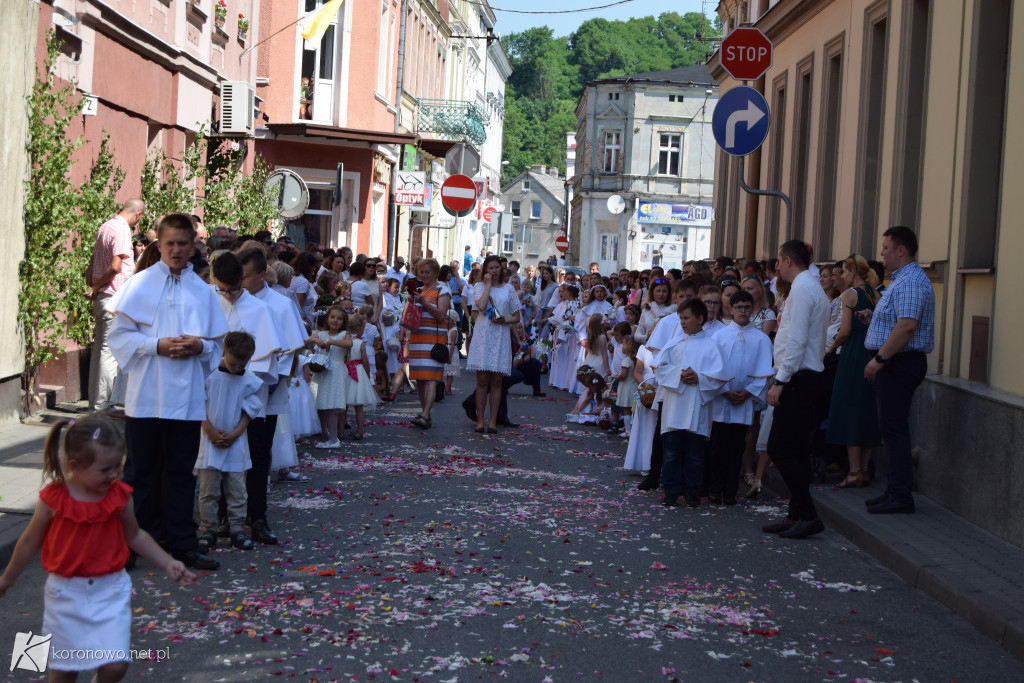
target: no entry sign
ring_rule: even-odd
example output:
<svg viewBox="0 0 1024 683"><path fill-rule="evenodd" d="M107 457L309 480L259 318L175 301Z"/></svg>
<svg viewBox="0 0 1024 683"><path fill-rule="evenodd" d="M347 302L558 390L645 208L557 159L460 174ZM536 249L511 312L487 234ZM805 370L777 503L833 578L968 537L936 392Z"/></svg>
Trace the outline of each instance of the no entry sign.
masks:
<svg viewBox="0 0 1024 683"><path fill-rule="evenodd" d="M451 175L442 185L441 190L442 205L449 214L459 217L467 215L472 210L477 198L477 187L472 178L461 174Z"/></svg>
<svg viewBox="0 0 1024 683"><path fill-rule="evenodd" d="M720 64L735 80L756 80L768 70L772 64L773 45L764 33L759 29L751 27L742 27L733 30L721 43L720 56Z"/></svg>
<svg viewBox="0 0 1024 683"><path fill-rule="evenodd" d="M569 242L567 238L563 235L558 237L555 242L555 246L560 252L565 253L569 250Z"/></svg>

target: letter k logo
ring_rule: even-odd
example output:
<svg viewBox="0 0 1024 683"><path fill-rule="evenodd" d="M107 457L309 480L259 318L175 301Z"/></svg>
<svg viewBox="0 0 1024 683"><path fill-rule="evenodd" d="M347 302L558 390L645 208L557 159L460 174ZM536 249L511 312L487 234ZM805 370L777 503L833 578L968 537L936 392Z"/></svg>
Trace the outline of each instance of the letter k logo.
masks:
<svg viewBox="0 0 1024 683"><path fill-rule="evenodd" d="M15 639L10 670L17 668L35 672L45 672L47 665L52 634L35 636L32 632L25 633L17 632Z"/></svg>

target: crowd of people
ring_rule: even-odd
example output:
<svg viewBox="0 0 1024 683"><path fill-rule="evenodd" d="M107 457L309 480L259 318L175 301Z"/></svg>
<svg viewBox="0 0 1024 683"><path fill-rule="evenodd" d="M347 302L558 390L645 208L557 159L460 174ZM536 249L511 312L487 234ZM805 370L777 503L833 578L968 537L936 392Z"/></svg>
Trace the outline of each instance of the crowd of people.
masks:
<svg viewBox="0 0 1024 683"><path fill-rule="evenodd" d="M220 565L206 553L220 542L242 550L278 543L266 506L269 480L299 480L296 439L313 436L315 448L329 450L368 437L366 415L406 390L416 393L420 408L408 426L429 431L435 404L445 400L462 368L475 374L475 389L461 404L480 435L518 427L508 414L508 389L521 381L545 397L544 385L574 395L566 422L597 427L627 440L624 468L644 473L639 490L663 489L663 505L735 504L743 480L748 499L758 496L766 467L773 462L791 492L787 517L763 526L766 532L799 539L823 531L810 496L813 432L822 433L813 455L846 465L842 488L867 484L872 448L886 444L889 462L888 489L867 508L872 513L913 512L908 413L914 390L923 378L933 335L934 300L930 284L916 262L916 236L904 227L884 233L882 255L892 280L883 293L877 266L858 254L818 268L804 242L790 241L768 262L690 261L681 268L601 273L596 262L585 271L561 266L554 259L528 266L485 252L443 265L431 258L383 260L308 244L301 248L264 230L248 237L220 225L209 234L197 215L168 213L146 234L132 234L146 210L142 200L132 199L98 231L84 295L95 302L96 328L87 417L55 424L45 448L48 484L0 582L2 597L40 547L55 590L47 592L43 630L78 650L128 650L130 582L124 573L141 554L184 585L196 580L190 569L213 571ZM78 670L99 667L104 680L120 680L124 661L62 662ZM118 597L100 610L86 608L96 580ZM123 437L111 418L124 418Z"/></svg>

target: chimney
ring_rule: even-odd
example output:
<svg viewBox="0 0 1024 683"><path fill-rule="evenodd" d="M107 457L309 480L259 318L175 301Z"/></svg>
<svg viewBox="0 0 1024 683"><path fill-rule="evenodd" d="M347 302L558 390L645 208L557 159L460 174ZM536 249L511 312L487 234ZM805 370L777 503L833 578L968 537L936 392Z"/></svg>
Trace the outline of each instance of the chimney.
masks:
<svg viewBox="0 0 1024 683"><path fill-rule="evenodd" d="M555 178L560 178L559 168L555 167L549 167L548 170L549 175Z"/></svg>
<svg viewBox="0 0 1024 683"><path fill-rule="evenodd" d="M531 165L531 171L535 173L543 174L547 171L545 165Z"/></svg>

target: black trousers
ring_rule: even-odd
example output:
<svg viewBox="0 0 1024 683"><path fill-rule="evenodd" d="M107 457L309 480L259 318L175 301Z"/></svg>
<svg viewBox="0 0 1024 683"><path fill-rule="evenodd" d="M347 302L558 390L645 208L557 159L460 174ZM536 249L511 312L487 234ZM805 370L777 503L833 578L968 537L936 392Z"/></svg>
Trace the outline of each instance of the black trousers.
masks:
<svg viewBox="0 0 1024 683"><path fill-rule="evenodd" d="M125 429L127 453L124 475L125 482L132 487L135 514L141 528L172 552L185 552L198 549L197 524L194 517L195 491L196 480L192 473L200 445L201 421L190 421L127 417Z"/></svg>
<svg viewBox="0 0 1024 683"><path fill-rule="evenodd" d="M252 464L252 468L246 472L247 506L247 522L266 521L268 476L271 462L271 450L278 417L274 414L262 418L255 418L249 424L246 431Z"/></svg>
<svg viewBox="0 0 1024 683"><path fill-rule="evenodd" d="M710 445L710 454L707 471L709 477L706 483L708 490L713 494L720 494L726 498L735 498L738 488L738 480L742 457L746 444L748 425L714 422L712 426Z"/></svg>
<svg viewBox="0 0 1024 683"><path fill-rule="evenodd" d="M879 427L886 449L889 464L887 490L889 497L901 503L912 503L913 474L909 414L914 393L923 380L927 370L927 358L923 352L902 352L894 355L877 373L874 385L879 417Z"/></svg>
<svg viewBox="0 0 1024 683"><path fill-rule="evenodd" d="M810 456L810 442L812 433L816 427L818 403L821 399L821 373L802 369L784 386L779 405L775 407L773 422L767 445L768 454L778 469L790 492L788 518L795 520L812 520L817 518L816 510L810 495L810 486L812 475L812 466Z"/></svg>

